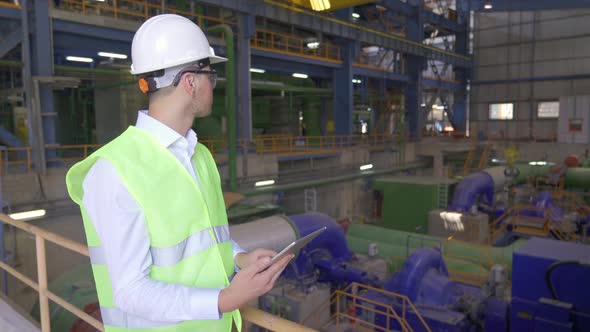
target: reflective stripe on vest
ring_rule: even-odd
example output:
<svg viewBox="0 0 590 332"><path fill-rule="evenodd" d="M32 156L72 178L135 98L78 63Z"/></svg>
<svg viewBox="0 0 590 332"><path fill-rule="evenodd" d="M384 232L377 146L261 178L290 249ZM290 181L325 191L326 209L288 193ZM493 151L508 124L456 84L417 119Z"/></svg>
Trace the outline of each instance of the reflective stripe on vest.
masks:
<svg viewBox="0 0 590 332"><path fill-rule="evenodd" d="M209 248L216 244L211 235L211 231L215 236L217 243L226 242L231 240L228 224L205 229L190 236L183 241L173 246L161 248L151 247L150 250L152 258L152 265L164 267L174 265L186 258L196 254ZM92 264L101 265L106 265L106 259L101 246L90 246L89 251Z"/></svg>

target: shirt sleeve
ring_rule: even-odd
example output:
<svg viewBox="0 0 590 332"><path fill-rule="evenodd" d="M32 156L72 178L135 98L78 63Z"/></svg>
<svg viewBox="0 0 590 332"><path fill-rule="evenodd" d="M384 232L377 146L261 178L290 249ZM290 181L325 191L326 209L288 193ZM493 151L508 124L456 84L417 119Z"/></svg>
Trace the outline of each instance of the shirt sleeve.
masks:
<svg viewBox="0 0 590 332"><path fill-rule="evenodd" d="M240 247L236 242L232 240L232 246L234 262L234 271L239 273L240 269L236 263L235 262L235 258L237 254L242 253L247 253L247 251Z"/></svg>
<svg viewBox="0 0 590 332"><path fill-rule="evenodd" d="M150 242L144 214L138 203L126 188L112 163L105 159L99 159L89 172L83 183L84 194L83 205L96 231L101 242L112 285L115 304L122 310L130 314L149 319L156 317L159 322L174 322L188 320L199 320L220 319L221 315L218 309L218 299L221 289L206 289L162 282L151 279L149 275L152 258L150 251Z"/></svg>

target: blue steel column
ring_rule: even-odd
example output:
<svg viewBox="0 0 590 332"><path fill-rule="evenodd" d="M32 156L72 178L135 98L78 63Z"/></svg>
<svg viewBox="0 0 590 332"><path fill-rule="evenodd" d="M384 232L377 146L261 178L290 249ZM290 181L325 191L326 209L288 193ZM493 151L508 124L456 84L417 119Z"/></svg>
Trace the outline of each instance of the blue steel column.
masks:
<svg viewBox="0 0 590 332"><path fill-rule="evenodd" d="M255 20L253 15L244 14L239 16L238 51L238 89L239 98L238 117L239 119L238 128L239 137L245 139L252 139L252 118L251 95L251 76L250 72L251 62L251 52L250 39L255 33Z"/></svg>
<svg viewBox="0 0 590 332"><path fill-rule="evenodd" d="M407 74L411 80L405 91L405 98L406 108L410 137L415 140L420 140L422 136L422 129L424 125L424 118L421 107L422 97L422 73L424 65L424 57L407 54L407 67L406 65ZM424 38L422 13L422 0L419 5L412 7L413 14L407 18L407 37L411 40L422 44Z"/></svg>
<svg viewBox="0 0 590 332"><path fill-rule="evenodd" d="M52 37L51 21L49 15L49 1L37 0L34 3L34 18L32 48L32 72L33 76L42 76L46 77L53 76L53 51L51 43ZM43 139L35 141L42 142L42 145L56 143L56 130L55 126L57 114L54 109L54 101L52 88L41 85L39 87L39 101L41 117L42 125ZM55 157L55 150L47 151L45 160L50 159ZM35 160L35 166L37 170L43 171L46 165L39 165L40 160ZM44 146L33 147L33 149L37 148L42 156L46 152ZM30 135L35 135L35 132L31 132Z"/></svg>
<svg viewBox="0 0 590 332"><path fill-rule="evenodd" d="M466 91L467 80L469 79L469 70L465 68L455 68L455 76L456 80L460 81L462 85L461 89L456 90L454 96L453 123L454 128L456 132L466 133L466 116L467 110L466 99L468 91ZM462 0L456 2L459 24L464 26L464 29L460 32L456 33L455 51L460 54L467 55L468 53L470 9L469 1Z"/></svg>
<svg viewBox="0 0 590 332"><path fill-rule="evenodd" d="M334 114L335 134L338 135L348 135L352 134L352 114L354 105L353 104L353 87L352 80L353 76L352 67L354 56L354 41L347 41L343 44L341 53L342 55L343 63L342 67L335 69L333 82L334 90L334 100L333 105L334 109L333 116Z"/></svg>

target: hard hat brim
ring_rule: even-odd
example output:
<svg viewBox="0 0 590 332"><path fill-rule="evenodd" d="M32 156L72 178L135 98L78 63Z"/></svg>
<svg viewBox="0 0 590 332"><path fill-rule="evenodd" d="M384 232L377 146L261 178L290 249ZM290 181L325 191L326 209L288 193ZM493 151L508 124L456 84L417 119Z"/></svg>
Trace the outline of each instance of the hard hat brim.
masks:
<svg viewBox="0 0 590 332"><path fill-rule="evenodd" d="M177 61L180 63L172 63L165 66L156 66L140 71L134 71L132 66L130 73L133 75L138 75L145 74L164 69L170 68L181 65L194 63L196 61L202 59L191 59L191 61L187 61L185 60ZM226 58L215 55L211 55L209 56L210 64L215 64L225 62L229 60Z"/></svg>
<svg viewBox="0 0 590 332"><path fill-rule="evenodd" d="M209 57L210 63L211 64L212 64L220 63L225 62L229 60L226 58L215 55Z"/></svg>

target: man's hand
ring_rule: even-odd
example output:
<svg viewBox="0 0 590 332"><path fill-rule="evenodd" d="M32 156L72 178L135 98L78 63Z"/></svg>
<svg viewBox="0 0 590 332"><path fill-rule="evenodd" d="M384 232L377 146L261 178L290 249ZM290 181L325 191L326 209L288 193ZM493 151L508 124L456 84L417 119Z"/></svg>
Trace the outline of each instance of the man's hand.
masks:
<svg viewBox="0 0 590 332"><path fill-rule="evenodd" d="M257 249L253 251L248 253L238 253L235 257L235 263L239 269L243 269L255 263L259 260L265 257L269 257L271 258L278 254L274 251L269 249Z"/></svg>
<svg viewBox="0 0 590 332"><path fill-rule="evenodd" d="M290 255L282 258L270 266L271 257L265 256L254 263L241 270L234 277L230 285L219 293L218 305L220 312L224 313L233 311L245 305L250 301L257 298L271 290L274 286L274 284L280 275L294 255Z"/></svg>

